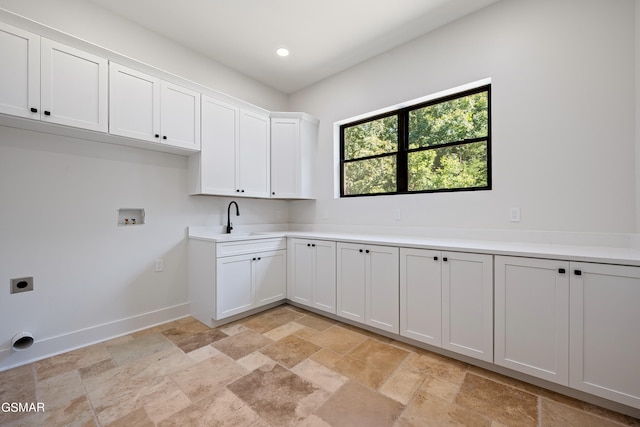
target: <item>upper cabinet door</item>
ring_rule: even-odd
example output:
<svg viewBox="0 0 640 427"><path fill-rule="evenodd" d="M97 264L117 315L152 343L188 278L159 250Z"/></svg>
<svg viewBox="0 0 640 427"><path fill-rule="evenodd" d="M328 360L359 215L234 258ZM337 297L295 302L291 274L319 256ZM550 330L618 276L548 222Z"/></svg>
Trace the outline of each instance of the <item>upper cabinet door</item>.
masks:
<svg viewBox="0 0 640 427"><path fill-rule="evenodd" d="M161 134L162 142L175 146L196 150L200 150L200 94L194 91L163 81L161 83Z"/></svg>
<svg viewBox="0 0 640 427"><path fill-rule="evenodd" d="M241 195L251 197L269 197L270 169L270 118L266 115L262 115L244 110L240 110L240 122L238 146L238 155L239 159L238 170L238 182Z"/></svg>
<svg viewBox="0 0 640 427"><path fill-rule="evenodd" d="M239 109L235 106L203 95L202 100L202 142L200 155L192 156L189 160L190 174L199 170L199 178L194 178L196 182L191 190L191 194L203 194L232 195L236 194L236 143L238 132Z"/></svg>
<svg viewBox="0 0 640 427"><path fill-rule="evenodd" d="M30 33L8 25L0 23L0 57L2 61L0 68L0 113L8 114L35 119L40 119L40 36Z"/></svg>
<svg viewBox="0 0 640 427"><path fill-rule="evenodd" d="M110 63L110 116L109 133L116 135L150 141L160 142L160 80L146 74L128 68L115 63Z"/></svg>
<svg viewBox="0 0 640 427"><path fill-rule="evenodd" d="M55 123L103 132L108 132L108 64L106 60L71 47L43 38L41 42L41 69L42 77L41 94L42 120Z"/></svg>
<svg viewBox="0 0 640 427"><path fill-rule="evenodd" d="M300 191L300 156L299 152L300 148L300 120L296 119L272 119L271 124L271 193L273 197L284 198L292 198L299 197Z"/></svg>
<svg viewBox="0 0 640 427"><path fill-rule="evenodd" d="M271 197L287 199L309 199L314 198L314 175L316 155L316 150L319 120L304 113L289 113L277 112L271 114Z"/></svg>

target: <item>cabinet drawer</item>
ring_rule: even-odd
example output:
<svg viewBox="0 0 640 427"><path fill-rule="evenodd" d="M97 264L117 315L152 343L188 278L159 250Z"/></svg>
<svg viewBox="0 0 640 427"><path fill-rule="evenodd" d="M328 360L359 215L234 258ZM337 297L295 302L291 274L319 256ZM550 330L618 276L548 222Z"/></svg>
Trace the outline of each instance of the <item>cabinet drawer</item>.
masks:
<svg viewBox="0 0 640 427"><path fill-rule="evenodd" d="M254 253L257 252L281 250L286 249L286 240L283 236L282 238L248 240L231 242L223 242L217 243L217 257L222 257Z"/></svg>

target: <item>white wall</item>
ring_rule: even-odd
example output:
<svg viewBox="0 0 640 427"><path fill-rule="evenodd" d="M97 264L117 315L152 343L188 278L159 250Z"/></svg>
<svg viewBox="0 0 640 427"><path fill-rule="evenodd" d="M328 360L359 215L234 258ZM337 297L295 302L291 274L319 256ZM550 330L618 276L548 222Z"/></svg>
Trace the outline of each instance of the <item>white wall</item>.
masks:
<svg viewBox="0 0 640 427"><path fill-rule="evenodd" d="M293 202L291 214L294 221L319 226L327 224L483 229L536 230L564 232L631 233L636 232L635 199L635 118L634 1L570 0L511 0L500 2L324 81L291 96L289 109L304 111L321 118L318 163L319 196L317 202ZM334 155L333 122L487 77L492 78L493 191L388 196L342 199L334 199ZM509 207L521 207L521 223L508 222ZM401 209L401 221L392 220L392 210Z"/></svg>
<svg viewBox="0 0 640 427"><path fill-rule="evenodd" d="M0 370L40 357L188 313L187 258L186 232L189 225L223 225L229 198L187 196L187 157L4 127L0 128L0 284ZM287 99L285 95L181 48L82 1L0 1L0 6L89 41L269 109L284 110ZM269 223L286 225L289 220L289 205L283 201L237 199L242 216L233 219L235 226ZM145 208L147 224L124 227L116 226L118 208ZM10 351L10 341L13 335L24 330L33 332L37 344L23 352ZM9 295L9 278L35 276L34 292ZM164 259L164 271L158 274L154 269L156 257Z"/></svg>

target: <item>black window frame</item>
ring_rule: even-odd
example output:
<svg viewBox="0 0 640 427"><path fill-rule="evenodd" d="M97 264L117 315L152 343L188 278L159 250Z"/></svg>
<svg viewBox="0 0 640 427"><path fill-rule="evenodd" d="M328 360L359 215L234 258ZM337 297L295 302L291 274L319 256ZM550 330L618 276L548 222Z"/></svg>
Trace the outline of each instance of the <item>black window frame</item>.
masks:
<svg viewBox="0 0 640 427"><path fill-rule="evenodd" d="M492 189L492 158L491 154L492 130L491 99L491 83L474 88L466 90L417 104L361 119L340 125L340 197L344 198L388 195L471 191L484 191ZM472 144L486 140L487 170L487 185L480 187L467 187L435 189L408 191L408 153ZM488 124L486 137L481 137L448 142L431 146L409 149L409 115L411 111L418 110L430 106L483 92L487 92L487 116ZM398 124L397 151L379 154L352 159L345 159L345 129L392 116L397 116ZM355 194L345 194L345 163L354 162L396 155L396 192L386 192Z"/></svg>

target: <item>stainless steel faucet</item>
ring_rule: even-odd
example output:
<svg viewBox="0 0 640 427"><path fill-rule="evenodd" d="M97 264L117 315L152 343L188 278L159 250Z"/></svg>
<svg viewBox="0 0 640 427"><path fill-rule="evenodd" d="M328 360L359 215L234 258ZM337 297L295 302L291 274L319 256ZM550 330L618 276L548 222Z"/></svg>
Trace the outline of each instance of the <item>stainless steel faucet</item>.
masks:
<svg viewBox="0 0 640 427"><path fill-rule="evenodd" d="M227 219L228 219L227 223L226 232L228 234L230 234L233 229L232 222L231 224L230 217L230 213L231 205L235 203L236 211L236 215L239 216L240 214L238 205L236 201L231 201L228 206L228 210L227 215L228 213Z"/></svg>

